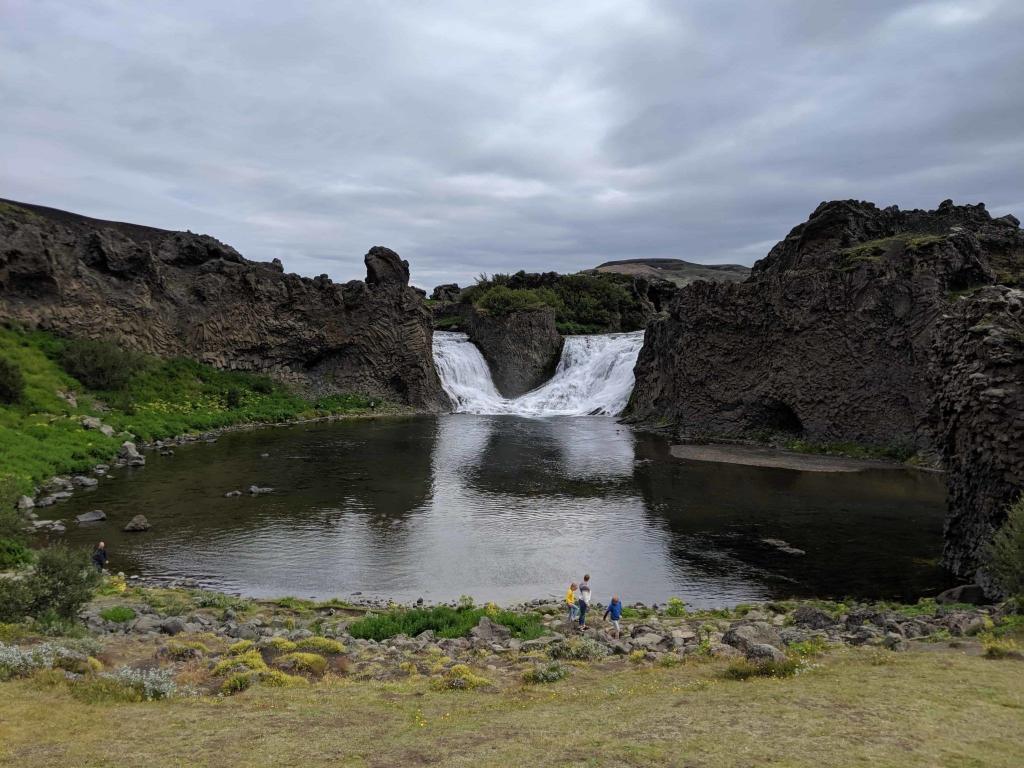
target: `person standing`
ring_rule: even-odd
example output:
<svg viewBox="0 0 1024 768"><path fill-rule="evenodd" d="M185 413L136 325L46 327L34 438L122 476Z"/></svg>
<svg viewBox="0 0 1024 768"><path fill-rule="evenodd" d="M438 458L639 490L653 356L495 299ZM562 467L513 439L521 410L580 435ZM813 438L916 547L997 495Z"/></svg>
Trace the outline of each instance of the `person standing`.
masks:
<svg viewBox="0 0 1024 768"><path fill-rule="evenodd" d="M615 639L618 640L620 636L620 621L622 613L622 604L618 595L613 595L604 615L603 619L607 619L610 615L615 632Z"/></svg>
<svg viewBox="0 0 1024 768"><path fill-rule="evenodd" d="M106 568L108 561L108 554L105 543L104 541L99 541L92 555L91 560L97 571L101 572Z"/></svg>
<svg viewBox="0 0 1024 768"><path fill-rule="evenodd" d="M576 596L577 584L574 582L570 584L565 597L565 602L568 609L568 621L571 626L577 616Z"/></svg>
<svg viewBox="0 0 1024 768"><path fill-rule="evenodd" d="M579 627L581 631L587 629L586 622L586 613L591 602L590 574L585 574L582 581L579 586Z"/></svg>

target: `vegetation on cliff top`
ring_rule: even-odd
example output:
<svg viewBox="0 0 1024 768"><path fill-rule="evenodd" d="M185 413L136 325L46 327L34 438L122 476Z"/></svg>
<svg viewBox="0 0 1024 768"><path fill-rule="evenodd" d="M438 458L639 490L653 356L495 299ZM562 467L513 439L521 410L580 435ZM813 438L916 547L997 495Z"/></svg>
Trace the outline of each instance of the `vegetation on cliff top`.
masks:
<svg viewBox="0 0 1024 768"><path fill-rule="evenodd" d="M651 312L649 305L632 289L632 277L613 273L589 274L528 273L521 271L514 274L495 274L490 277L482 276L475 285L465 289L459 299L463 304L471 303L481 310L501 315L518 310L550 307L555 310L558 330L564 334L603 333L638 330L644 328Z"/></svg>
<svg viewBox="0 0 1024 768"><path fill-rule="evenodd" d="M109 343L68 341L47 333L0 327L0 360L23 381L16 401L0 404L0 506L6 508L19 493L30 493L34 484L54 475L81 472L112 457L125 439L153 440L245 423L264 423L369 410L369 399L359 395L331 396L315 400L306 399L263 376L220 370L187 359L162 360L121 350ZM95 415L116 431L110 437L95 429L83 429L82 418Z"/></svg>

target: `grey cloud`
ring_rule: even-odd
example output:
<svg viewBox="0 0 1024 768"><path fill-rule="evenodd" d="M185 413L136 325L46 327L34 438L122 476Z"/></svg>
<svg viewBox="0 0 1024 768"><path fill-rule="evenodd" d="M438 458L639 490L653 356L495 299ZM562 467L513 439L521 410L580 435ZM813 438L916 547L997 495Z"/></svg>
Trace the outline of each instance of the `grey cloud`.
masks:
<svg viewBox="0 0 1024 768"><path fill-rule="evenodd" d="M0 14L0 95L6 111L0 126L0 195L75 210L89 215L214 234L253 259L282 258L290 270L345 279L362 276L361 255L373 244L390 245L410 260L417 285L470 280L479 272L584 268L615 257L671 256L709 262L753 262L824 199L851 197L928 208L945 198L987 202L995 213L1024 213L1024 93L1018 82L1024 67L1024 7L1013 0L706 2L604 0L570 3L362 2L133 4L95 0L12 0Z"/></svg>

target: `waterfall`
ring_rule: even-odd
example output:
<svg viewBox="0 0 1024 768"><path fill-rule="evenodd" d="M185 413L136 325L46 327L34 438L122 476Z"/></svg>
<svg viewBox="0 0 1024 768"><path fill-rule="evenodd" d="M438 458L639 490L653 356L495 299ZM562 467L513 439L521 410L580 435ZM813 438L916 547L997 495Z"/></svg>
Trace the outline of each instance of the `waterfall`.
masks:
<svg viewBox="0 0 1024 768"><path fill-rule="evenodd" d="M479 350L463 333L436 331L433 336L434 361L444 389L451 399L456 412L480 414L506 414L528 416L618 415L625 407L634 385L633 369L643 342L644 331L625 333L566 337L560 361L552 378L536 389L517 398L503 398L495 387L487 364Z"/></svg>

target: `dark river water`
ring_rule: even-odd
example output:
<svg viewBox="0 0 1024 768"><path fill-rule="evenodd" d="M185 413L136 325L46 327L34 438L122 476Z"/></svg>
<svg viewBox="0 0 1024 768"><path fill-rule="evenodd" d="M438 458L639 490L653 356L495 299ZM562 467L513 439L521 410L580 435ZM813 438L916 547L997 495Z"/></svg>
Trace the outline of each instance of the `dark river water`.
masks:
<svg viewBox="0 0 1024 768"><path fill-rule="evenodd" d="M205 586L256 596L345 597L353 595L442 602L464 594L501 603L563 594L568 583L589 572L601 602L617 591L626 602L660 602L675 595L696 606L717 606L758 599L809 595L912 599L947 586L938 564L945 494L940 476L902 469L823 474L685 461L672 458L663 437L635 431L606 417L528 418L458 415L354 421L232 433L213 443L177 448L173 458L148 453L145 469L128 470L50 511L66 519L96 508L107 512L106 523L69 526L67 539L86 546L103 537L109 544L112 569L149 576L194 578ZM144 534L121 533L122 526L137 513L144 513L154 527ZM275 488L269 495L224 498L225 492L255 484ZM788 555L760 541L780 538L807 554Z"/></svg>

